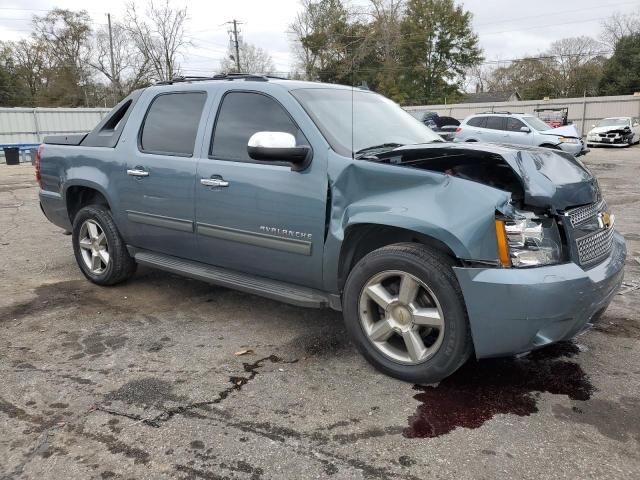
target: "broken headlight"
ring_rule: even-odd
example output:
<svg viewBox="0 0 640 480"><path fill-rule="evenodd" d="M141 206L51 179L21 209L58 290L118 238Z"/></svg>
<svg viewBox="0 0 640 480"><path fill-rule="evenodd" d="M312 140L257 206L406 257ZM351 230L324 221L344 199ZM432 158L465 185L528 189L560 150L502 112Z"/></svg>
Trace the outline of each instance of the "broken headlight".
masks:
<svg viewBox="0 0 640 480"><path fill-rule="evenodd" d="M527 212L523 212L521 216L516 219L509 219L503 220L506 248L508 252L508 257L511 267L529 267L547 265L559 263L562 259L562 251L561 240L556 220L549 218L538 218Z"/></svg>

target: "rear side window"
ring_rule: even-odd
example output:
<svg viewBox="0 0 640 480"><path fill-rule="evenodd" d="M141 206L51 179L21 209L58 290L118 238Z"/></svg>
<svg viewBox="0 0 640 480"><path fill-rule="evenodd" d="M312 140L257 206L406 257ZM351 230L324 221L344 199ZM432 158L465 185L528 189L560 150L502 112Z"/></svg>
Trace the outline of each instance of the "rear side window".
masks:
<svg viewBox="0 0 640 480"><path fill-rule="evenodd" d="M298 146L307 143L299 129L281 105L273 99L265 95L252 92L230 92L224 98L216 122L211 148L210 155L216 159L254 162L249 156L247 148L250 137L258 131L285 132L295 135Z"/></svg>
<svg viewBox="0 0 640 480"><path fill-rule="evenodd" d="M486 118L488 117L475 117L471 119L466 123L470 126L482 128L484 128L486 123Z"/></svg>
<svg viewBox="0 0 640 480"><path fill-rule="evenodd" d="M488 116L487 119L485 128L489 129L504 130L505 130L505 122L506 118L505 117L493 116Z"/></svg>
<svg viewBox="0 0 640 480"><path fill-rule="evenodd" d="M189 156L193 155L196 136L199 125L206 96L205 92L189 92L187 93L179 93L161 94L154 99L147 112L140 136L140 148L143 152L179 156Z"/></svg>

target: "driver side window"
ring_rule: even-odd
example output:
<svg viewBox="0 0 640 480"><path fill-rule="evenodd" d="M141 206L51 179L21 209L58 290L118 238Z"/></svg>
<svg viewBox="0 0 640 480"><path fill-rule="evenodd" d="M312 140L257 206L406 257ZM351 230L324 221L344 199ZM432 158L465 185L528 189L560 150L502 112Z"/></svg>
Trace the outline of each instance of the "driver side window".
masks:
<svg viewBox="0 0 640 480"><path fill-rule="evenodd" d="M525 127L525 124L519 120L518 119L509 117L510 118L507 118L506 130L508 131L515 132L520 132L522 127Z"/></svg>
<svg viewBox="0 0 640 480"><path fill-rule="evenodd" d="M271 97L256 92L230 92L225 95L217 115L210 150L210 157L215 159L246 162L256 162L248 156L247 146L250 137L257 132L263 131L276 132L286 132L295 136L297 145L307 143L300 130L283 107Z"/></svg>

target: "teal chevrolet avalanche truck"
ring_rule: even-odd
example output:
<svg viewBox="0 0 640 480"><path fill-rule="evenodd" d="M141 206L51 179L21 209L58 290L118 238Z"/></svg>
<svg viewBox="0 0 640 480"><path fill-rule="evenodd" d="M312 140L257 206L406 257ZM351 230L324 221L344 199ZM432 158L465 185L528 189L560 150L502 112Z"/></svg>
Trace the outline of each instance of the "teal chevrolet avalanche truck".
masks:
<svg viewBox="0 0 640 480"><path fill-rule="evenodd" d="M221 75L209 78L181 78L136 91L119 103L91 133L46 139L37 152L36 167L41 208L51 222L72 233L74 253L81 272L94 284L111 285L128 279L141 264L304 307L341 309L352 341L373 365L389 375L411 382L434 383L451 374L471 356L481 358L519 354L577 335L605 310L622 281L626 248L593 175L578 159L561 151L511 145L447 143L392 102L373 92L341 86L248 75Z"/></svg>

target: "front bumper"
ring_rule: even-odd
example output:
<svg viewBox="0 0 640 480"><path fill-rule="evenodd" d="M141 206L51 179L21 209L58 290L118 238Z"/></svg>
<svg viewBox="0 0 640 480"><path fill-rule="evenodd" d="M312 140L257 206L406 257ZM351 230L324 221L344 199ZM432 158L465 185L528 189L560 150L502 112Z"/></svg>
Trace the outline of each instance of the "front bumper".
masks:
<svg viewBox="0 0 640 480"><path fill-rule="evenodd" d="M587 136L587 145L603 145L620 147L621 146L628 146L629 142L628 138L621 135L614 137L609 137Z"/></svg>
<svg viewBox="0 0 640 480"><path fill-rule="evenodd" d="M577 157L578 156L584 155L590 151L580 140L580 143L560 143L558 146L560 149Z"/></svg>
<svg viewBox="0 0 640 480"><path fill-rule="evenodd" d="M622 235L616 232L611 253L603 262L585 271L575 263L525 269L475 268L454 267L464 296L477 358L504 356L525 352L555 342L571 338L584 329L587 324L595 320L606 308L622 282L626 248Z"/></svg>

